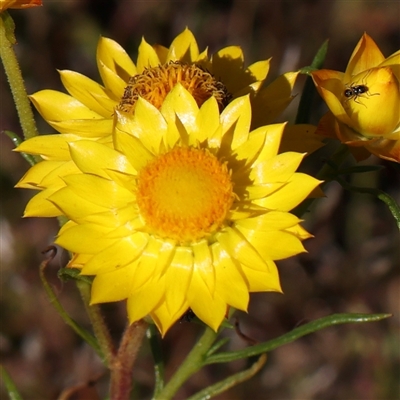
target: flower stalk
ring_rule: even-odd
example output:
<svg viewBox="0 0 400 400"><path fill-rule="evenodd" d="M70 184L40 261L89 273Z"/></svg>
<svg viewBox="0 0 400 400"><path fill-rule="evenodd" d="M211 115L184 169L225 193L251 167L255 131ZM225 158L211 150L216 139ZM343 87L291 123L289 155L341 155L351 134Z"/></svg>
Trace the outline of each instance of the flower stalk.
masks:
<svg viewBox="0 0 400 400"><path fill-rule="evenodd" d="M178 370L160 393L153 399L158 400L166 400L171 399L182 386L187 379L203 367L203 365L209 350L217 337L217 333L207 326L203 335L202 335Z"/></svg>
<svg viewBox="0 0 400 400"><path fill-rule="evenodd" d="M114 358L111 367L110 399L117 400L128 400L132 387L132 373L133 365L136 359L143 340L145 336L148 325L144 320L141 320L128 325L123 335L117 354Z"/></svg>
<svg viewBox="0 0 400 400"><path fill-rule="evenodd" d="M101 350L103 355L103 359L106 366L111 366L113 362L116 353L111 336L102 316L101 311L99 305L90 305L90 290L91 286L86 282L82 280L76 280L76 284L78 289L80 293L88 315L91 322L92 328L98 341Z"/></svg>
<svg viewBox="0 0 400 400"><path fill-rule="evenodd" d="M10 24L6 24L6 18L12 18L6 13L2 13L0 17L0 55L11 90L14 100L22 129L25 139L28 139L38 135L36 125L30 103L24 84L24 82L16 55L13 49L13 44L9 41L10 34L7 30Z"/></svg>

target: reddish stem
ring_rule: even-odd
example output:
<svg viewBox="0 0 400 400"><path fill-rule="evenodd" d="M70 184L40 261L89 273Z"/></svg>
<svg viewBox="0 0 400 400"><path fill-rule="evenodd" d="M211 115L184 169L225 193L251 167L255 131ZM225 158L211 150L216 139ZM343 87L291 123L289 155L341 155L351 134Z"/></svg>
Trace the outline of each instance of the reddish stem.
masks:
<svg viewBox="0 0 400 400"><path fill-rule="evenodd" d="M111 369L110 400L129 400L133 382L132 381L133 376L132 374L133 366L147 329L148 324L145 321L141 320L127 326L123 335L117 354L114 358Z"/></svg>

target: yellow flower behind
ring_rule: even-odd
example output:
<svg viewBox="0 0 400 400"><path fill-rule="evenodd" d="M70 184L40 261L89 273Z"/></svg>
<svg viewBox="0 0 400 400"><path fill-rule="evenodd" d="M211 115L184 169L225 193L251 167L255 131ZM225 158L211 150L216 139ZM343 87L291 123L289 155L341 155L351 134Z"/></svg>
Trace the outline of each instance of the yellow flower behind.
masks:
<svg viewBox="0 0 400 400"><path fill-rule="evenodd" d="M70 266L80 268L83 275L95 275L92 288L92 303L127 300L129 320L133 322L150 315L163 335L190 308L203 321L215 330L220 326L229 306L247 311L250 292L281 291L275 260L286 258L305 251L300 241L311 236L300 226L300 220L288 212L310 194L320 181L296 171L304 155L293 152L277 154L285 124L264 126L251 131L251 109L249 95L235 99L220 113L217 100L212 96L199 107L194 98L182 85L177 84L167 96L160 109L140 97L137 101L134 115L117 110L114 137L115 148L89 140L80 140L70 144L71 157L80 172L63 178L66 185L48 198L71 220L60 230L56 243L74 253Z"/></svg>
<svg viewBox="0 0 400 400"><path fill-rule="evenodd" d="M328 106L330 110L321 120L316 133L337 138L348 145L364 149L384 159L400 162L400 49L386 60L375 43L368 35L364 34L355 49L349 61L345 73L329 70L320 70L312 73L315 85ZM355 155L359 158L365 158L369 153L358 150Z"/></svg>
<svg viewBox="0 0 400 400"><path fill-rule="evenodd" d="M283 111L293 98L291 92L298 73L288 73L276 79L270 86L262 87L269 70L269 60L259 61L245 68L242 50L237 46L225 47L209 57L206 49L200 53L196 40L188 28L175 38L169 48L161 46L150 46L143 38L139 47L136 65L121 46L111 39L101 38L97 50L97 64L103 84L98 83L77 72L69 71L60 71L61 79L69 94L51 90L42 90L31 96L31 100L44 119L61 134L35 137L22 143L16 150L21 152L41 156L45 161L38 164L21 179L16 187L41 190L41 194L33 198L26 208L25 216L57 216L61 213L47 198L65 184L61 177L78 171L70 158L69 145L77 141L87 139L113 146L111 136L116 109L134 113L137 98L143 97L159 108L168 92L179 82L194 96L199 106L211 96L216 97L221 111L232 99L245 94L250 94L253 112L252 128L270 123ZM314 149L320 145L313 138L313 128L308 125L294 128L287 133L294 136L301 145L308 143L307 148Z"/></svg>

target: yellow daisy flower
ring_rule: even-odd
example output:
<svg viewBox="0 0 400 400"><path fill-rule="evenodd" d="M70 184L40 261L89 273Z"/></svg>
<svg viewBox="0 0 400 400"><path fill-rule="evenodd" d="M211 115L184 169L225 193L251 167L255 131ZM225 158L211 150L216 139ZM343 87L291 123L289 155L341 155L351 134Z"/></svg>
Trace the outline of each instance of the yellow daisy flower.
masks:
<svg viewBox="0 0 400 400"><path fill-rule="evenodd" d="M203 321L215 330L220 326L229 306L247 311L250 292L281 291L275 260L286 258L304 251L301 241L311 236L300 226L300 219L287 212L301 202L320 182L310 176L295 172L304 155L292 152L277 155L284 124L264 126L251 131L251 108L249 95L235 99L220 113L217 99L211 97L199 107L195 98L180 83L171 90L159 110L142 97L137 100L134 115L117 110L114 135L115 149L91 140L76 141L70 144L71 157L81 172L64 177L66 185L48 198L71 220L60 231L56 243L74 253L70 266L81 268L84 275L95 275L92 288L92 303L112 302L127 299L128 321L133 322L150 315L163 335L190 308Z"/></svg>
<svg viewBox="0 0 400 400"><path fill-rule="evenodd" d="M370 36L364 34L357 45L350 59L345 72L329 70L320 70L312 73L315 84L330 110L321 120L317 129L317 134L338 138L342 142L357 149L353 154L359 159L366 158L371 153L379 157L400 163L400 50L386 59Z"/></svg>
<svg viewBox="0 0 400 400"><path fill-rule="evenodd" d="M261 88L269 70L269 60L259 61L245 68L242 50L237 46L225 47L209 57L207 51L200 52L196 41L190 29L186 29L175 38L169 49L161 46L150 46L143 38L139 48L136 65L120 45L111 39L101 38L97 50L97 62L103 85L96 82L77 72L69 71L60 71L61 79L69 94L51 90L40 91L31 96L31 100L44 119L61 134L36 137L26 141L19 146L16 151L41 156L46 162L38 164L18 183L17 187L42 190L41 195L34 197L27 207L25 216L58 216L60 211L46 199L65 184L60 177L76 171L69 154L69 144L86 138L113 146L111 135L115 109L132 113L140 96L159 108L168 92L179 82L193 95L199 106L211 96L216 97L221 111L233 98L250 93L252 101L253 115L252 128L272 122L285 108L293 98L291 92L298 73L288 73L280 77L268 87ZM309 126L301 128L305 135L312 136ZM297 137L303 132L295 132Z"/></svg>

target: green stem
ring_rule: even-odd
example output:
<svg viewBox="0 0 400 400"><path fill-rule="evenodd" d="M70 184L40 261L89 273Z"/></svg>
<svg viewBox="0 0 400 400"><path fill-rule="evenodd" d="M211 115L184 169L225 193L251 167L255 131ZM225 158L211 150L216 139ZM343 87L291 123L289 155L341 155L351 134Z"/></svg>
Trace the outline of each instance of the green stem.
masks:
<svg viewBox="0 0 400 400"><path fill-rule="evenodd" d="M60 316L68 326L69 326L84 340L95 350L98 355L102 358L103 356L102 352L95 338L88 332L77 324L68 314L64 309L51 286L48 282L45 275L45 270L49 262L53 258L51 258L42 262L39 269L39 275L47 295L52 305L53 305Z"/></svg>
<svg viewBox="0 0 400 400"><path fill-rule="evenodd" d="M2 13L0 20L0 54L12 93L25 139L28 139L38 135L38 133L35 122L29 99L27 95L19 65L12 45L8 38L9 37L4 18L10 18L7 13Z"/></svg>
<svg viewBox="0 0 400 400"><path fill-rule="evenodd" d="M160 393L153 399L164 400L172 399L175 394L187 379L201 368L204 364L208 351L216 339L217 335L212 329L207 327L203 335L198 341L178 370Z"/></svg>
<svg viewBox="0 0 400 400"><path fill-rule="evenodd" d="M230 376L227 378L217 383L206 388L187 399L190 400L207 400L247 380L253 377L263 367L267 360L267 355L263 353L258 359L251 367L246 370L240 372Z"/></svg>
<svg viewBox="0 0 400 400"><path fill-rule="evenodd" d="M90 305L90 296L91 285L83 280L77 280L76 283L78 289L80 293L88 315L96 338L99 344L102 354L102 358L106 365L106 366L110 367L112 365L115 355L115 351L112 339L108 329L105 323L99 305Z"/></svg>
<svg viewBox="0 0 400 400"><path fill-rule="evenodd" d="M204 364L222 363L229 362L261 354L268 352L288 343L295 341L301 337L328 327L335 325L347 323L356 323L380 321L391 316L390 314L334 314L327 317L324 317L301 326L277 338L264 343L258 344L239 351L221 353L209 356Z"/></svg>
<svg viewBox="0 0 400 400"><path fill-rule="evenodd" d="M154 361L155 384L154 387L154 397L157 397L159 393L160 393L164 386L164 361L163 361L161 345L160 340L160 335L155 325L154 324L150 324L148 329L146 335L149 341L150 346Z"/></svg>
<svg viewBox="0 0 400 400"><path fill-rule="evenodd" d="M128 400L132 389L132 375L133 365L136 359L146 333L148 325L144 320L141 320L128 325L123 335L118 352L112 363L111 368L110 399L115 400Z"/></svg>
<svg viewBox="0 0 400 400"><path fill-rule="evenodd" d="M22 396L19 394L18 390L11 377L5 369L4 367L0 365L0 375L6 387L10 400L23 400Z"/></svg>

